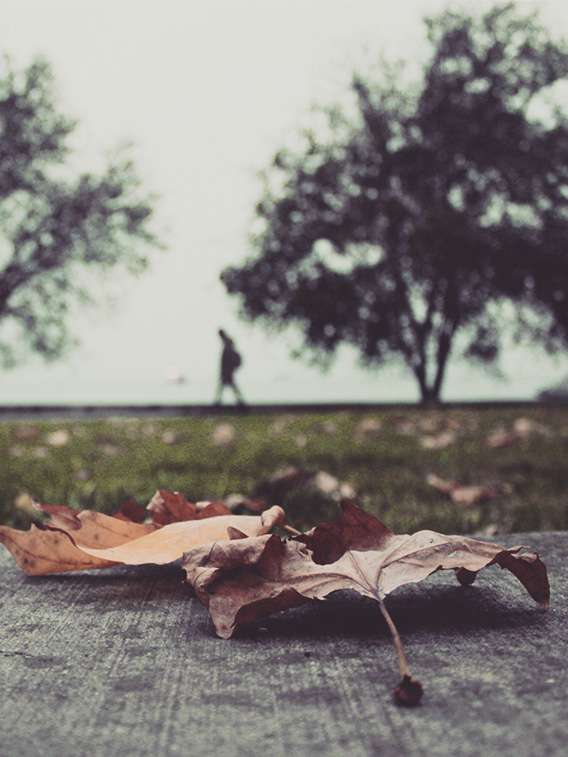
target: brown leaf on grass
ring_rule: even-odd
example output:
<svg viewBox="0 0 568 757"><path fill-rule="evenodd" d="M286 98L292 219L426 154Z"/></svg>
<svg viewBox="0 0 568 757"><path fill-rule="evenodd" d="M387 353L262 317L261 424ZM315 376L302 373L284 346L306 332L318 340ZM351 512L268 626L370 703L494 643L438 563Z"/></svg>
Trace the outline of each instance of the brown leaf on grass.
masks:
<svg viewBox="0 0 568 757"><path fill-rule="evenodd" d="M495 488L481 485L472 485L470 486L461 486L450 493L450 497L453 503L459 507L467 507L471 505L487 501L494 498L496 494Z"/></svg>
<svg viewBox="0 0 568 757"><path fill-rule="evenodd" d="M548 428L525 417L520 417L515 420L512 431L501 427L496 429L489 434L486 441L488 445L493 448L500 448L510 446L533 435L539 436L545 438L550 438L551 433Z"/></svg>
<svg viewBox="0 0 568 757"><path fill-rule="evenodd" d="M422 448L432 450L444 449L456 442L456 433L451 429L440 432L435 435L430 435L424 436L419 439L419 443Z"/></svg>
<svg viewBox="0 0 568 757"><path fill-rule="evenodd" d="M187 579L210 612L218 635L226 639L246 624L277 611L302 604L311 599L323 599L336 590L351 589L382 603L385 596L404 584L418 582L439 570L465 570L470 578L483 568L495 564L508 569L521 581L532 597L544 607L548 607L549 589L546 568L536 554L518 554L523 547L509 548L458 536L447 536L430 531L421 531L411 536L395 534L376 518L346 500L341 505L341 517L332 523L321 525L304 535L283 542L277 535L242 538L242 534L232 533L233 540L195 548L185 554L182 563Z"/></svg>
<svg viewBox="0 0 568 757"><path fill-rule="evenodd" d="M461 507L465 507L491 499L496 496L496 491L494 487L479 485L471 485L465 486L454 480L445 480L434 474L428 474L427 479L428 484L442 493L447 494L455 505Z"/></svg>
<svg viewBox="0 0 568 757"><path fill-rule="evenodd" d="M108 549L80 548L92 557L130 565L153 564L166 564L181 558L186 551L199 546L229 539L229 529L233 528L247 537L255 537L266 533L276 525L284 525L284 511L278 507L273 507L259 516L231 515L221 515L169 524L145 536Z"/></svg>
<svg viewBox="0 0 568 757"><path fill-rule="evenodd" d="M254 488L250 495L246 498L244 503L248 509L256 512L260 512L273 504L278 505L282 505L287 495L294 489L304 485L313 477L314 473L294 465L290 465L260 480Z"/></svg>
<svg viewBox="0 0 568 757"><path fill-rule="evenodd" d="M294 490L304 489L317 492L338 502L342 499L356 497L356 490L348 483L339 481L336 477L322 470L308 470L294 465L290 465L260 480L254 488L249 496L241 496L236 501L236 506L241 505L254 512L260 512L273 505L284 506L287 496Z"/></svg>
<svg viewBox="0 0 568 757"><path fill-rule="evenodd" d="M454 490L461 486L458 481L454 480L449 480L443 479L435 474L429 473L426 478L428 484L442 493L449 494Z"/></svg>
<svg viewBox="0 0 568 757"><path fill-rule="evenodd" d="M510 446L516 443L520 436L514 431L508 431L504 429L496 429L488 435L487 440L486 439L488 446L495 449Z"/></svg>

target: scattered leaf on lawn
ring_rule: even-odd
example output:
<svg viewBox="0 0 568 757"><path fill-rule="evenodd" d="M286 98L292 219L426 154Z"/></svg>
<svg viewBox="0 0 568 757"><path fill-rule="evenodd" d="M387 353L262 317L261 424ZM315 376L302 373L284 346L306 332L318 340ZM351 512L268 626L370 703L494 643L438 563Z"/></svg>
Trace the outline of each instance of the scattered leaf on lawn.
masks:
<svg viewBox="0 0 568 757"><path fill-rule="evenodd" d="M516 443L520 436L515 432L499 428L490 433L487 438L487 445L494 449L510 446Z"/></svg>
<svg viewBox="0 0 568 757"><path fill-rule="evenodd" d="M472 485L468 486L461 486L450 492L450 497L453 503L459 507L467 507L471 505L487 501L494 498L497 492L494 487L490 487L481 485Z"/></svg>
<svg viewBox="0 0 568 757"><path fill-rule="evenodd" d="M419 439L419 443L422 448L432 450L444 449L456 442L456 435L454 431L450 430L446 430L434 435L430 435L424 436Z"/></svg>
<svg viewBox="0 0 568 757"><path fill-rule="evenodd" d="M548 428L525 417L520 417L515 420L512 430L508 430L502 427L496 429L489 434L487 438L487 445L493 448L499 448L513 445L520 440L526 439L532 435L536 435L545 438L550 438L552 434Z"/></svg>
<svg viewBox="0 0 568 757"><path fill-rule="evenodd" d="M466 507L478 503L486 501L495 497L497 493L494 487L479 485L471 485L465 486L454 480L445 480L432 473L427 476L428 484L442 493L448 494L454 504L460 507Z"/></svg>
<svg viewBox="0 0 568 757"><path fill-rule="evenodd" d="M240 497L235 504L241 504L253 512L259 512L273 505L283 506L287 497L292 491L303 488L318 492L338 502L345 498L354 498L356 494L355 488L348 483L339 481L336 477L322 470L309 470L294 465L290 465L262 479L258 482L248 497ZM232 504L230 499L228 504Z"/></svg>

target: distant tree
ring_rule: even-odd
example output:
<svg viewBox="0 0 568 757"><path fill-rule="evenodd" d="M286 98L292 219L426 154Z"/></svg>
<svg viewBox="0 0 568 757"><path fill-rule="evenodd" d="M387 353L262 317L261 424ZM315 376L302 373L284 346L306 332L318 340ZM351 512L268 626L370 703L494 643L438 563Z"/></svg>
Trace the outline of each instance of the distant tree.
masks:
<svg viewBox="0 0 568 757"><path fill-rule="evenodd" d="M152 212L151 200L141 195L133 165L126 159L109 166L102 175L87 173L74 178L66 163L69 153L67 141L76 124L56 111L52 74L48 63L39 59L22 72L9 71L0 81L0 360L7 366L20 361L30 349L50 360L59 356L74 342L66 327L72 303L93 301L101 296L93 287L98 274L138 273L147 266L146 252L160 244L148 226Z"/></svg>
<svg viewBox="0 0 568 757"><path fill-rule="evenodd" d="M568 123L561 111L549 108L539 120L538 104L554 84L568 77L568 48L553 41L534 15L520 18L511 3L478 15L447 11L425 22L433 51L420 82L406 85L402 68L381 63L372 76L354 75L351 89L352 105L327 109L324 130L302 132L302 148L280 150L265 175L265 192L256 209L256 231L251 240L255 253L240 266L227 267L220 276L230 294L239 295L243 317L281 328L294 324L302 329L305 348L329 357L342 342L356 346L365 362L380 365L398 356L415 375L423 402L438 401L450 355L459 348L466 358L491 364L499 355L505 301L514 305L516 331L542 338L551 350L568 334Z"/></svg>

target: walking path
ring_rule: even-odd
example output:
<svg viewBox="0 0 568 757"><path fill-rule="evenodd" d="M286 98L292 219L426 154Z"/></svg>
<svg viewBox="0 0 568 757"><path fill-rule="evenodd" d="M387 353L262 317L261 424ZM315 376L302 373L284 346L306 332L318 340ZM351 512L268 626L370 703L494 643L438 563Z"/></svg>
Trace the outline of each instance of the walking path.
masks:
<svg viewBox="0 0 568 757"><path fill-rule="evenodd" d="M253 404L244 406L197 404L173 405L154 404L142 405L32 405L22 406L0 405L0 421L68 419L68 420L101 419L112 417L174 417L279 412L331 412L356 410L367 411L398 408L405 409L422 407L416 403L378 403L349 402L345 403L285 403ZM443 403L440 407L467 407L480 409L486 407L525 407L537 406L543 403L528 401L518 401Z"/></svg>
<svg viewBox="0 0 568 757"><path fill-rule="evenodd" d="M398 679L395 654L377 603L346 593L267 618L232 640L218 640L206 609L190 595L179 566L126 568L33 578L23 575L6 550L0 546L0 678L2 689L0 754L51 757L157 757L210 755L214 757L284 757L315 755L360 757L455 756L543 757L565 754L568 735L566 712L568 617L568 533L546 533L500 537L505 545L524 544L537 548L549 569L552 591L551 611L544 613L509 573L493 566L482 571L473 587L460 587L450 573L438 573L422 583L401 589L389 598L389 608L403 639L411 671L421 679L426 693L419 708L405 709L393 705L391 693Z"/></svg>

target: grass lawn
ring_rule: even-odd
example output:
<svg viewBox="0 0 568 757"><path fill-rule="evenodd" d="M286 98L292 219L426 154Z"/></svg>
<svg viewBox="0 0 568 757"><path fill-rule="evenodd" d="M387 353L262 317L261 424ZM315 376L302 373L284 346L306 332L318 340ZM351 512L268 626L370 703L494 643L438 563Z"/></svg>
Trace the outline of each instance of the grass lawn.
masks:
<svg viewBox="0 0 568 757"><path fill-rule="evenodd" d="M0 422L0 522L27 528L29 521L26 511L16 506L29 496L45 502L111 513L130 495L145 505L158 488L183 492L190 501L219 500L236 493L247 496L262 479L291 464L313 472L322 471L356 492L356 501L395 530L405 532L428 528L449 533L490 534L517 531L568 529L568 406L449 407L432 410L411 407L361 411L287 414L273 413L154 419L111 419L103 421ZM336 516L336 496L317 489L313 483L290 490L283 501L290 523L302 529ZM427 481L432 475L461 484L487 486L491 496L484 501L462 506Z"/></svg>

